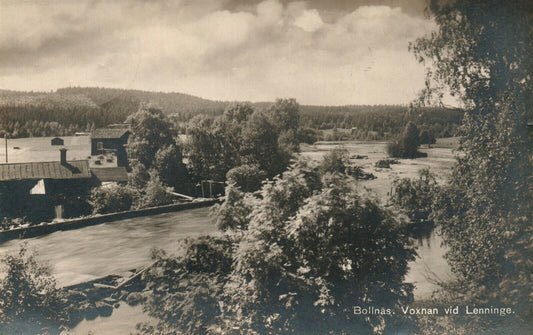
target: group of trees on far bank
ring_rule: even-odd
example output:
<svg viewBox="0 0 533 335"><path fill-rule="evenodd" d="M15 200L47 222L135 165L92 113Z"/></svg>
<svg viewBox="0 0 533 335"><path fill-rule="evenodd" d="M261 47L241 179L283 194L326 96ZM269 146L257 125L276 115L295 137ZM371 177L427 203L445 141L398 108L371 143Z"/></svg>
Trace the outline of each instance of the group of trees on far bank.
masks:
<svg viewBox="0 0 533 335"><path fill-rule="evenodd" d="M204 180L222 186L228 178L259 184L263 179L272 178L286 169L294 153L298 151L300 141L316 141L309 134L299 128L299 106L294 99L279 99L265 110L256 110L249 104L237 104L229 106L223 114L213 119L205 116L198 116L190 120L187 127L185 138L180 139L173 123L159 109L151 107L143 108L128 118L132 132L127 148L131 171L128 186L101 187L93 189L89 200L95 211L102 213L167 204L172 201L166 189L184 194L196 196L202 195L201 187ZM223 193L223 187L218 187L218 193Z"/></svg>

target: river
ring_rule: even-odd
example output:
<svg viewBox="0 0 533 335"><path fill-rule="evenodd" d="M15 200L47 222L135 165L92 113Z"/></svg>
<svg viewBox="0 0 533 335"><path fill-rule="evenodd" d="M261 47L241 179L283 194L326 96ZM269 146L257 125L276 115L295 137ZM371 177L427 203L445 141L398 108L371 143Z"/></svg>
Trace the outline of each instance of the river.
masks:
<svg viewBox="0 0 533 335"><path fill-rule="evenodd" d="M39 259L49 264L60 286L66 286L105 276L109 274L116 274L148 264L151 260L150 256L152 248L159 248L171 253L177 248L178 241L190 236L216 233L216 228L209 216L209 208L201 208L177 212L117 221L70 231L58 232L36 238L9 241L0 245L0 257L9 253L16 253L21 243L27 243L29 248L37 250ZM436 287L427 277L428 271L433 272L443 280L449 273L449 269L442 256L444 251L440 246L440 238L434 234L417 249L420 256L416 261L411 263L407 281L416 284L415 295L418 299L428 297ZM99 317L94 320L81 322L70 334L88 334L90 330L95 334L128 334L134 331L135 324L144 318L139 306L133 308L123 304L120 308L116 309L110 317Z"/></svg>

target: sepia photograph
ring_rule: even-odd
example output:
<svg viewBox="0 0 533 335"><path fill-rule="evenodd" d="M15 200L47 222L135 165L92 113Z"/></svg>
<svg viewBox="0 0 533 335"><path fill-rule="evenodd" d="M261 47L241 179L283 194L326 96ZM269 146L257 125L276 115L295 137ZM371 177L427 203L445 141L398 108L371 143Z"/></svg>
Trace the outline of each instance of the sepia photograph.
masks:
<svg viewBox="0 0 533 335"><path fill-rule="evenodd" d="M474 335L533 334L533 0L0 0L0 335L283 335Z"/></svg>

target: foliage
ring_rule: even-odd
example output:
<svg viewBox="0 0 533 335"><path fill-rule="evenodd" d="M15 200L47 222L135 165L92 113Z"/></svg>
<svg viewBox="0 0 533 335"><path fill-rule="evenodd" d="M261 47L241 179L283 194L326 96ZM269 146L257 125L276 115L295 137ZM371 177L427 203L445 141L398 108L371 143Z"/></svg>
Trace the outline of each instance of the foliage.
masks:
<svg viewBox="0 0 533 335"><path fill-rule="evenodd" d="M401 136L397 139L393 141L388 143L387 150L390 156L400 158L413 158L420 157L422 154L418 152L418 147L420 143L419 135L419 131L417 127L413 122L409 122L406 126Z"/></svg>
<svg viewBox="0 0 533 335"><path fill-rule="evenodd" d="M375 163L375 167L382 168L390 168L390 165L395 164L399 164L399 161L394 159L382 159L384 160L380 160Z"/></svg>
<svg viewBox="0 0 533 335"><path fill-rule="evenodd" d="M298 129L297 137L298 135L298 141L301 143L312 144L319 140L320 132L311 128L307 127L302 127Z"/></svg>
<svg viewBox="0 0 533 335"><path fill-rule="evenodd" d="M319 167L324 174L329 172L330 173L345 173L347 168L349 165L349 154L347 149L341 147L337 147L332 150L328 152L324 155Z"/></svg>
<svg viewBox="0 0 533 335"><path fill-rule="evenodd" d="M166 117L160 110L153 107L145 107L128 117L127 122L130 123L131 130L131 134L127 148L129 160L138 162L143 164L147 170L152 166L156 154L159 149L174 144L171 124Z"/></svg>
<svg viewBox="0 0 533 335"><path fill-rule="evenodd" d="M241 150L243 157L243 161L249 164L254 163L258 165L261 170L265 171L270 178L282 172L288 165L291 153L289 148L281 148L278 139L280 135L276 127L272 125L268 115L260 111L256 111L251 115L248 123L242 134L243 140L243 144Z"/></svg>
<svg viewBox="0 0 533 335"><path fill-rule="evenodd" d="M189 194L192 193L192 185L188 170L186 166L183 162L182 150L178 143L173 143L169 145L161 147L156 153L153 168L157 173L162 183L166 185L173 186L177 191Z"/></svg>
<svg viewBox="0 0 533 335"><path fill-rule="evenodd" d="M186 193L192 193L192 185L188 171L183 161L183 157L181 145L176 138L176 132L174 126L166 116L158 109L151 107L145 107L128 117L128 121L131 125L131 134L127 148L130 164L133 168L130 180L130 184L140 192L146 195L145 187L152 186L152 192L156 190L155 185L159 183L172 187L179 191ZM147 200L146 196L144 202L152 204L159 203L167 203L160 196L158 200ZM158 178L158 181L150 184L148 171L151 171L154 178Z"/></svg>
<svg viewBox="0 0 533 335"><path fill-rule="evenodd" d="M420 99L425 103L440 98L444 87L460 99L467 109L460 132L461 138L459 149L461 153L449 184L441 193L434 215L436 223L441 225L443 239L449 250L446 257L458 279L459 291L470 296L474 302L511 305L522 320L531 320L533 313L531 250L532 194L527 182L532 170L532 149L531 136L527 134L526 123L531 120L532 93L531 72L533 30L531 26L532 1L522 0L511 2L500 0L482 1L472 0L447 2L431 1L429 9L438 25L438 31L427 37L418 40L410 46L420 61L433 62L432 70L428 71L427 87Z"/></svg>
<svg viewBox="0 0 533 335"><path fill-rule="evenodd" d="M150 174L146 168L143 164L137 162L133 162L131 166L131 172L129 175L128 184L133 188L137 190L144 190L150 178Z"/></svg>
<svg viewBox="0 0 533 335"><path fill-rule="evenodd" d="M185 334L214 334L213 327L216 323L222 323L221 300L225 280L231 270L232 256L232 241L226 238L204 236L194 239L188 239L181 243L181 249L184 255L179 257L156 257L156 263L143 276L143 280L147 282L147 288L151 293L143 306L143 310L158 320L157 325L143 324L137 325L138 334L176 334L177 332Z"/></svg>
<svg viewBox="0 0 533 335"><path fill-rule="evenodd" d="M297 129L298 125L298 104L293 100L278 100L266 111L254 110L250 104L236 104L228 107L223 115L213 120L205 116L196 116L188 122L187 133L189 137L186 148L190 168L197 180L205 180L224 181L228 172L232 169L241 165L257 165L259 169L266 172L267 177L272 177L280 173L287 167L291 155L298 147Z"/></svg>
<svg viewBox="0 0 533 335"><path fill-rule="evenodd" d="M414 253L400 223L374 200L363 197L354 189L351 177L339 173L323 175L318 167L299 159L283 174L265 183L260 191L253 193L244 193L232 183L227 187L225 204L219 208L219 227L230 231L227 236L189 240L184 251L185 256L176 258L162 258L146 277L153 296L146 302L145 309L160 322L155 326L140 326L141 333L237 333L241 334L328 333L381 333L391 329L408 329L410 322L395 315L360 316L353 313L353 306L374 304L394 308L412 301L412 285L403 283L409 261L414 259Z"/></svg>
<svg viewBox="0 0 533 335"><path fill-rule="evenodd" d="M229 184L226 188L225 193L225 199L223 203L217 207L213 208L216 214L216 224L218 229L222 231L230 230L237 231L243 231L248 227L249 217L252 211L252 201L244 198L251 196L245 194L242 190L233 184Z"/></svg>
<svg viewBox="0 0 533 335"><path fill-rule="evenodd" d="M172 199L168 192L156 173L151 169L150 179L147 183L146 188L141 194L138 198L135 204L135 207L140 208L159 206L169 204L172 202Z"/></svg>
<svg viewBox="0 0 533 335"><path fill-rule="evenodd" d="M88 202L93 209L93 213L99 213L101 214L125 211L130 209L138 196L134 189L128 186L114 185L106 186L93 188L90 193Z"/></svg>
<svg viewBox="0 0 533 335"><path fill-rule="evenodd" d="M419 171L419 178L414 180L407 178L399 179L394 182L394 191L391 197L392 203L404 210L412 222L417 223L426 223L430 222L430 215L432 211L435 195L439 190L435 176L427 169L423 169Z"/></svg>
<svg viewBox="0 0 533 335"><path fill-rule="evenodd" d="M40 265L36 258L36 252L29 252L23 243L17 255L7 255L1 260L6 269L6 276L0 279L0 332L4 334L32 334L59 333L60 325L66 320L61 308L62 293L56 286L55 280L46 266Z"/></svg>
<svg viewBox="0 0 533 335"><path fill-rule="evenodd" d="M436 142L436 140L432 133L431 133L425 129L421 131L419 135L419 140L420 144L429 144L427 145L435 144Z"/></svg>
<svg viewBox="0 0 533 335"><path fill-rule="evenodd" d="M266 185L262 190L260 200L254 203L248 227L238 245L234 259L234 266L230 281L226 286L230 309L228 312L241 330L259 333L369 333L376 329L383 331L401 318L394 316L359 317L353 314L353 305L373 303L394 308L395 304L407 303L411 298L411 286L402 282L407 269L407 262L413 258L413 251L406 247L408 241L390 214L382 209L372 200L363 198L352 188L344 175L326 175L320 185L316 184L316 171L300 164L301 170L294 168L283 174L282 178Z"/></svg>
<svg viewBox="0 0 533 335"><path fill-rule="evenodd" d="M260 169L257 165L242 165L229 170L226 177L228 184L233 184L238 187L244 192L254 192L260 189L262 185L262 181L266 178L266 173Z"/></svg>
<svg viewBox="0 0 533 335"><path fill-rule="evenodd" d="M219 148L218 139L212 132L213 126L213 120L203 115L198 115L190 120L187 126L187 130L188 140L185 149L189 161L188 165L194 176L201 180L221 180L227 171L221 171L217 163L221 160L219 156L220 152Z"/></svg>

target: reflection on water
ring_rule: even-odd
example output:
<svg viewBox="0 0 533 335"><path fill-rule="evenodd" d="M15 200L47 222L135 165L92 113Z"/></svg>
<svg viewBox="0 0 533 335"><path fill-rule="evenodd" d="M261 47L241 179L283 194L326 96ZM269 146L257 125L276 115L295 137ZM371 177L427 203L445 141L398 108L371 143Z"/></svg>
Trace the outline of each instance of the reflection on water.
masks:
<svg viewBox="0 0 533 335"><path fill-rule="evenodd" d="M155 247L171 252L176 249L178 241L189 236L214 233L218 231L208 215L210 208L201 208L172 213L167 213L153 216L122 220L71 231L57 232L40 237L23 240L14 240L0 244L0 257L8 253L17 253L20 243L27 242L29 248L38 250L40 259L49 263L60 286L66 286L105 276L111 274L116 274L148 264L150 260L150 250ZM443 280L450 277L449 267L443 258L444 250L441 246L441 238L433 232L418 248L419 256L416 261L410 263L410 270L405 280L415 284L415 299L427 298L436 287L430 279L436 278ZM135 323L142 321L140 307L133 308L124 305L115 310L109 318L98 318L92 321L84 321L74 329L74 333L87 334L87 330L99 330L96 334L126 334L134 330Z"/></svg>
<svg viewBox="0 0 533 335"><path fill-rule="evenodd" d="M414 294L416 299L422 299L429 298L432 292L438 289L437 281L446 281L452 278L451 270L448 264L444 258L445 250L441 245L442 239L434 230L428 237L419 240L417 250L418 256L415 261L408 264L410 268L405 281L415 284Z"/></svg>

